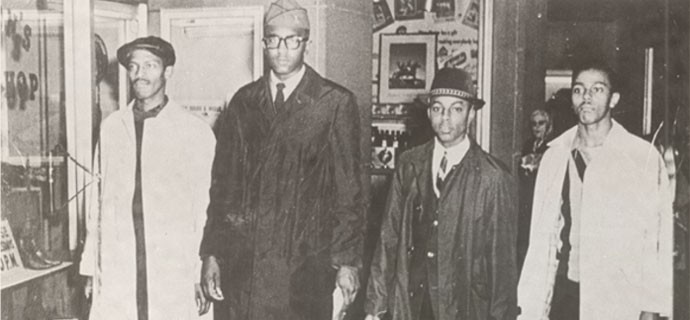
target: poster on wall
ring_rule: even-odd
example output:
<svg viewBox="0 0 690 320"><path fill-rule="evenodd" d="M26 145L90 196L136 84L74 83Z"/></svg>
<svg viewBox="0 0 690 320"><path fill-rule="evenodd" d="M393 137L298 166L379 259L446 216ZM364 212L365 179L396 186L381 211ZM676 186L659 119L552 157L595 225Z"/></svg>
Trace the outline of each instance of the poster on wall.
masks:
<svg viewBox="0 0 690 320"><path fill-rule="evenodd" d="M479 29L479 21L480 7L479 0L470 0L468 5L463 16L462 23L474 29Z"/></svg>
<svg viewBox="0 0 690 320"><path fill-rule="evenodd" d="M0 226L0 244L1 248L0 267L0 271L3 275L11 273L15 271L24 269L24 267L14 238L8 220L2 219Z"/></svg>
<svg viewBox="0 0 690 320"><path fill-rule="evenodd" d="M426 0L394 0L395 20L401 20L424 19L424 14L425 4Z"/></svg>
<svg viewBox="0 0 690 320"><path fill-rule="evenodd" d="M200 118L209 124L209 126L213 127L217 119L221 113L225 105L224 101L220 100L183 100L179 102L186 110ZM227 101L231 101L228 98Z"/></svg>
<svg viewBox="0 0 690 320"><path fill-rule="evenodd" d="M393 23L394 21L391 11L386 0L373 0L373 22L374 20L373 27L373 31L375 32Z"/></svg>
<svg viewBox="0 0 690 320"><path fill-rule="evenodd" d="M432 0L431 12L435 14L435 21L444 21L453 20L455 17L456 4L456 0Z"/></svg>
<svg viewBox="0 0 690 320"><path fill-rule="evenodd" d="M439 48L437 54L437 61L439 68L456 68L463 69L472 75L474 79L477 79L478 53L478 42L477 38L458 36L451 31L450 34L446 34L444 38L439 41Z"/></svg>
<svg viewBox="0 0 690 320"><path fill-rule="evenodd" d="M426 93L430 88L435 73L436 45L437 33L427 34L381 34L380 47L380 70L379 103L412 103L418 95Z"/></svg>

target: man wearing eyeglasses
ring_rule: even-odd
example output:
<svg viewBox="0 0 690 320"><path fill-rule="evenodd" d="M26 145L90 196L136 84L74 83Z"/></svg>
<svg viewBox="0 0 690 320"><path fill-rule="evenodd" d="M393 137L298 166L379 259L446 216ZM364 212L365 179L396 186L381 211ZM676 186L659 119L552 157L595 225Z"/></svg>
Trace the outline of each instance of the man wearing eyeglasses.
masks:
<svg viewBox="0 0 690 320"><path fill-rule="evenodd" d="M362 175L359 144L359 114L353 94L337 84L323 78L304 62L310 29L307 11L292 0L278 0L270 5L264 19L264 54L270 68L269 72L258 80L243 87L235 94L218 120L216 131L218 141L213 169L213 179L208 217L200 252L203 261L202 288L207 296L217 301L216 319L331 319L333 294L342 295L346 306L352 302L359 287L365 201L361 188Z"/></svg>
<svg viewBox="0 0 690 320"><path fill-rule="evenodd" d="M365 307L368 320L381 319L387 313L392 319L433 320L465 319L469 320L514 319L517 313L516 302L517 269L516 264L516 230L517 208L514 179L499 161L484 151L468 134L470 126L484 102L476 97L472 77L465 70L445 68L439 71L432 83L430 102L427 113L436 136L433 140L402 154L389 193L378 243L372 263Z"/></svg>

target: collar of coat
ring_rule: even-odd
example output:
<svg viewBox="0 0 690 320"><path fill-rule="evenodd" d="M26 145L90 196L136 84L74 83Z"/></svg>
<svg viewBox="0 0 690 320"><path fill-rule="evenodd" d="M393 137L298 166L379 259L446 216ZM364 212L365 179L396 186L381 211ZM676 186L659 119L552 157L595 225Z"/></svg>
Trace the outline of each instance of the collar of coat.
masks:
<svg viewBox="0 0 690 320"><path fill-rule="evenodd" d="M430 141L421 146L421 152L408 152L402 155L408 161L403 161L411 164L415 172L414 174L417 178L418 182L422 183L418 186L422 189L426 189L426 182L428 177L430 179L432 170L431 166L432 162L434 143L434 139L431 139ZM446 179L450 179L459 172L461 167L476 168L474 169L479 170L477 162L483 152L480 146L476 142L476 141L468 136L470 146L463 158L456 166L455 170L449 173Z"/></svg>
<svg viewBox="0 0 690 320"><path fill-rule="evenodd" d="M612 119L612 126L602 146L606 149L615 149L622 146L626 146L627 140L630 134L625 128L616 121ZM578 127L576 124L575 126L569 129L555 139L548 143L549 147L572 149L576 138Z"/></svg>
<svg viewBox="0 0 690 320"><path fill-rule="evenodd" d="M185 112L183 108L172 99L168 99L164 106L154 118L164 118L162 119L173 117L180 112ZM130 102L124 113L124 119L128 119L132 116L135 103L134 99L132 102Z"/></svg>

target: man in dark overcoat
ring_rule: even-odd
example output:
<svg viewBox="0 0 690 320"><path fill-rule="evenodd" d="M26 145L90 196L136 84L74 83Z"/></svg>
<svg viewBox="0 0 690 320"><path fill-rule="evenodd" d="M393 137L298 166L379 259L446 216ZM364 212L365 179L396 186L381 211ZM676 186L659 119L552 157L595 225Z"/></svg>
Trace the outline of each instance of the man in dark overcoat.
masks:
<svg viewBox="0 0 690 320"><path fill-rule="evenodd" d="M361 189L360 134L359 113L353 94L341 86L322 77L303 61L309 37L309 22L306 10L292 0L277 0L268 8L264 21L264 54L270 69L264 76L238 90L218 120L216 135L218 141L212 175L211 199L200 254L203 260L202 287L206 295L216 301L216 319L331 319L333 293L343 294L345 306L352 302L358 289L365 214L364 196Z"/></svg>
<svg viewBox="0 0 690 320"><path fill-rule="evenodd" d="M514 319L517 313L516 300L516 228L517 208L514 179L499 161L481 149L467 133L470 126L483 102L476 97L473 82L469 74L459 69L441 69L433 80L427 113L435 134L434 139L403 154L394 176L385 211L379 240L372 263L365 307L369 319L380 319L386 313L394 319L480 320L489 319Z"/></svg>

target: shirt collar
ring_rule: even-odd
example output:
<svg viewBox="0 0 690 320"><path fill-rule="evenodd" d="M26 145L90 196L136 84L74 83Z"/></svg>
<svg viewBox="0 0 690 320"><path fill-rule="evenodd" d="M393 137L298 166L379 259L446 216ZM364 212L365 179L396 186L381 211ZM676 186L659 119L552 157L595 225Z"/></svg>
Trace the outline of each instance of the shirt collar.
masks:
<svg viewBox="0 0 690 320"><path fill-rule="evenodd" d="M469 138L465 137L460 143L456 145L449 148L443 146L438 139L435 139L434 151L434 155L439 155L438 161L439 165L441 160L445 152L449 166L457 165L463 158L469 149L470 145Z"/></svg>
<svg viewBox="0 0 690 320"><path fill-rule="evenodd" d="M283 96L286 101L299 84L303 77L306 71L304 63L296 74L285 80L280 80L276 75L273 70L270 71L269 82L271 91L272 99L274 100L277 93L276 85L281 82L286 85L283 91Z"/></svg>
<svg viewBox="0 0 690 320"><path fill-rule="evenodd" d="M439 170L442 159L445 153L447 161L446 174L444 178L446 178L454 166L458 165L462 160L470 147L469 137L466 136L460 143L449 148L445 148L438 139L434 139L434 144L432 160L432 177L436 178L439 174ZM438 197L440 193L436 185L434 182L434 191Z"/></svg>
<svg viewBox="0 0 690 320"><path fill-rule="evenodd" d="M167 94L164 98L163 102L159 105L147 111L142 109L139 105L135 102L132 108L133 114L134 112L135 119L141 120L149 118L156 117L163 109L167 104L169 100L167 96Z"/></svg>

